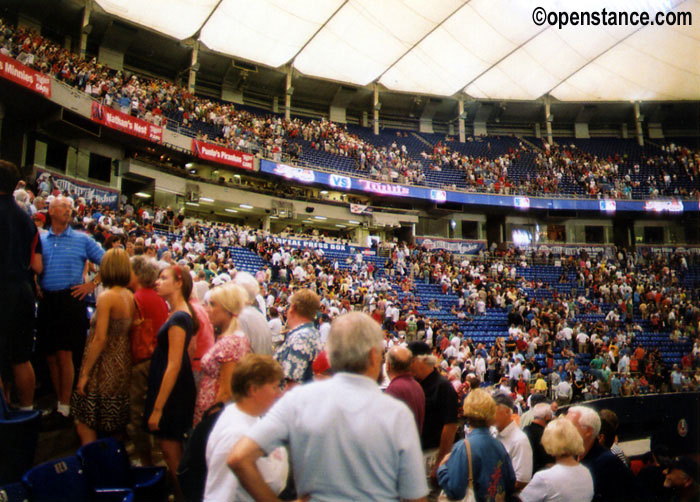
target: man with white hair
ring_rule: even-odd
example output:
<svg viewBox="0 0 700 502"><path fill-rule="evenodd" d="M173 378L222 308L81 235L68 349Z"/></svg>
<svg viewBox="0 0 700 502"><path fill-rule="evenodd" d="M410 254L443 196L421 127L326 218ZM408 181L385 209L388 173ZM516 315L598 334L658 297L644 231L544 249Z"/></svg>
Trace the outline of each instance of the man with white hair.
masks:
<svg viewBox="0 0 700 502"><path fill-rule="evenodd" d="M250 273L244 272L237 272L233 282L238 285L244 288L248 294L248 300L247 304L238 316L238 321L240 329L245 333L249 340L252 352L259 354L270 355L273 353L272 344L272 333L265 317L256 306L256 297L259 291L259 285L257 281Z"/></svg>
<svg viewBox="0 0 700 502"><path fill-rule="evenodd" d="M260 457L280 446L288 446L298 494L303 499L336 501L377 500L424 501L428 490L423 472L419 439L412 413L404 403L381 392L376 383L381 373L383 355L381 327L365 313L353 312L334 319L327 346L330 363L335 374L332 378L296 387L286 393L231 451L227 461L242 484L255 501L277 500L276 496L265 483L256 465Z"/></svg>
<svg viewBox="0 0 700 502"><path fill-rule="evenodd" d="M75 376L75 365L79 365L85 342L88 325L87 304L83 301L86 295L93 292L100 281L99 274L94 280L83 283L83 273L87 260L99 266L105 251L86 233L73 230L70 225L73 219L73 206L69 198L60 196L53 199L50 205L51 227L47 233L41 236L44 267L40 282L42 296L38 311L38 342L42 353L46 355L51 380L58 399L57 409L46 424L46 428L72 427L69 404Z"/></svg>
<svg viewBox="0 0 700 502"><path fill-rule="evenodd" d="M637 501L639 497L637 482L633 474L615 454L603 448L598 440L601 428L601 420L597 410L584 406L575 406L568 409L566 417L576 427L584 442L584 454L580 462L589 469L594 483L594 501Z"/></svg>
<svg viewBox="0 0 700 502"><path fill-rule="evenodd" d="M533 452L528 438L518 425L513 418L513 413L514 401L509 393L498 392L493 395L496 405L496 412L494 416L494 425L497 431L496 437L503 445L511 458L512 464L516 477L516 481L515 485L516 493L524 488L531 479L533 470Z"/></svg>

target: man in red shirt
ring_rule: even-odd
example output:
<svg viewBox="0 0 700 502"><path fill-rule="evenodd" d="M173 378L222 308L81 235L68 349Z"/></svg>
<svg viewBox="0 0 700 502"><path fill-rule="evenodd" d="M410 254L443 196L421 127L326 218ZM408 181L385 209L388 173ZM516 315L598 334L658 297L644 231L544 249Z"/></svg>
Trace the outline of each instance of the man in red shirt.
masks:
<svg viewBox="0 0 700 502"><path fill-rule="evenodd" d="M391 382L384 392L406 403L413 413L415 418L419 434L421 433L425 415L425 395L421 386L413 377L410 371L412 358L412 352L405 347L396 345L389 349L387 356L386 370Z"/></svg>

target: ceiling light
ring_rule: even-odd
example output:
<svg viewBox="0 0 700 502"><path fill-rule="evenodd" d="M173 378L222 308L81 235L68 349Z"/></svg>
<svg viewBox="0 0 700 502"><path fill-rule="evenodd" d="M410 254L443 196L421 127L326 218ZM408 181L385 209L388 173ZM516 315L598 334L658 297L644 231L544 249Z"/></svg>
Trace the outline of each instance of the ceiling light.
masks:
<svg viewBox="0 0 700 502"><path fill-rule="evenodd" d="M239 178L242 177L238 174L234 174L233 178L234 177L235 178Z"/></svg>
<svg viewBox="0 0 700 502"><path fill-rule="evenodd" d="M185 167L189 169L191 169L194 165L193 163L189 162L185 164Z"/></svg>
<svg viewBox="0 0 700 502"><path fill-rule="evenodd" d="M238 211L238 210L230 208L226 208L225 211L232 213L237 213Z"/></svg>
<svg viewBox="0 0 700 502"><path fill-rule="evenodd" d="M199 205L198 203L194 202L187 202L184 204L191 206L193 206L198 207Z"/></svg>
<svg viewBox="0 0 700 502"><path fill-rule="evenodd" d="M191 173L189 174L196 174L196 170L195 169L191 169L189 172Z"/></svg>
<svg viewBox="0 0 700 502"><path fill-rule="evenodd" d="M353 224L357 225L361 223L358 221L353 220L349 220L348 222L349 224Z"/></svg>
<svg viewBox="0 0 700 502"><path fill-rule="evenodd" d="M323 216L315 216L313 217L317 220L327 220L327 217Z"/></svg>
<svg viewBox="0 0 700 502"><path fill-rule="evenodd" d="M240 204L239 207L245 209L252 209L253 207L253 206L246 204Z"/></svg>
<svg viewBox="0 0 700 502"><path fill-rule="evenodd" d="M270 219L278 219L278 216L272 215L274 216L270 216Z"/></svg>
<svg viewBox="0 0 700 502"><path fill-rule="evenodd" d="M210 202L210 203L214 202L214 199L207 197L201 197L200 195L199 201L204 202Z"/></svg>
<svg viewBox="0 0 700 502"><path fill-rule="evenodd" d="M340 224L336 224L335 226L339 228L346 228L346 225Z"/></svg>
<svg viewBox="0 0 700 502"><path fill-rule="evenodd" d="M150 194L142 192L139 192L135 193L135 196L142 198L150 198L151 196Z"/></svg>
<svg viewBox="0 0 700 502"><path fill-rule="evenodd" d="M328 193L328 191L326 190L321 190L319 193L323 195L327 195Z"/></svg>

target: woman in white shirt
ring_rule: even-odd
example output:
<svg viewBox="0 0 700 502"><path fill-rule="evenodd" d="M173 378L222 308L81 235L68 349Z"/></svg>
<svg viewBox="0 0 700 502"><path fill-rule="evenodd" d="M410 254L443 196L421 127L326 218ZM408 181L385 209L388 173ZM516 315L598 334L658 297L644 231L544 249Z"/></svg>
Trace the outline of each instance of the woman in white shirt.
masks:
<svg viewBox="0 0 700 502"><path fill-rule="evenodd" d="M234 401L226 405L209 435L206 450L207 473L204 502L232 501L237 502L252 502L252 498L240 484L236 476L227 464L227 457L233 447L274 403L281 395L280 384L284 375L281 367L270 355L248 354L239 360L233 371L231 382L232 392ZM265 457L258 459L257 465L265 481L275 493L280 493L286 484L288 469L287 454L285 448L278 448Z"/></svg>
<svg viewBox="0 0 700 502"><path fill-rule="evenodd" d="M555 458L555 466L537 472L520 494L521 502L563 502L567 501L590 502L594 494L593 480L589 470L577 461L576 456L584 452L583 440L574 425L565 418L560 417L547 425L540 441L546 452Z"/></svg>

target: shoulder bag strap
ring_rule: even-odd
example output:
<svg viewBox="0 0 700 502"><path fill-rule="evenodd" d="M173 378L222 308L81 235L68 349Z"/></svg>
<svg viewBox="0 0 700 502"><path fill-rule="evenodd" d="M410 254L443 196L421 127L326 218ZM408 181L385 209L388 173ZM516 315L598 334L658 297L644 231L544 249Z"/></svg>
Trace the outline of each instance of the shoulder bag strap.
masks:
<svg viewBox="0 0 700 502"><path fill-rule="evenodd" d="M464 441L467 453L468 458L469 484L469 485L473 485L473 479L472 460L472 456L470 444L467 438L465 437Z"/></svg>

